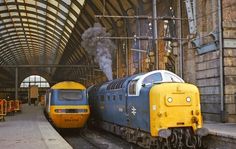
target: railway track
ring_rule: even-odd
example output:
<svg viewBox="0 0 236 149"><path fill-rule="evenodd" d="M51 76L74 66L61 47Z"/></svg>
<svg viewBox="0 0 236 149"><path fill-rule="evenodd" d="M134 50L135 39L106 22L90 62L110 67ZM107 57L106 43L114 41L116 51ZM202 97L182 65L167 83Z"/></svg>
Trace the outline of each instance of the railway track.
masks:
<svg viewBox="0 0 236 149"><path fill-rule="evenodd" d="M58 131L67 142L75 149L142 149L136 145L132 144L131 144L120 138L110 133L103 131L98 130L82 129L68 129L70 130L65 129L63 130L58 130Z"/></svg>

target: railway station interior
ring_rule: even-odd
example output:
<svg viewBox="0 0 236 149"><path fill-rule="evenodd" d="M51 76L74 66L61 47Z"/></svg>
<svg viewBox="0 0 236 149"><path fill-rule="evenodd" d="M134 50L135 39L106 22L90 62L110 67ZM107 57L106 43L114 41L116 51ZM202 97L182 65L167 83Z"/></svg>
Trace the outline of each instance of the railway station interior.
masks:
<svg viewBox="0 0 236 149"><path fill-rule="evenodd" d="M236 1L232 0L0 0L0 148L16 149L31 148L50 149L59 148L63 149L112 148L187 148L234 149L236 145Z"/></svg>

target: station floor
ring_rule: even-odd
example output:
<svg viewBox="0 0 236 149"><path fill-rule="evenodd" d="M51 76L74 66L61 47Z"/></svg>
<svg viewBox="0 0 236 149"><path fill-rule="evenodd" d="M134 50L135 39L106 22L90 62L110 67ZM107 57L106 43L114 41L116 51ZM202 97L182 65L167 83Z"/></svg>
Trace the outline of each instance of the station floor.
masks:
<svg viewBox="0 0 236 149"><path fill-rule="evenodd" d="M204 127L205 127L209 130L209 134L213 135L214 136L223 137L227 138L236 139L236 123L223 123L209 122L205 122Z"/></svg>
<svg viewBox="0 0 236 149"><path fill-rule="evenodd" d="M3 149L72 149L72 148L55 130L46 119L44 116L43 111L41 106L32 106L34 105L29 106L25 104L26 105L23 104L21 113L15 113L14 116L8 116L5 118L6 122L0 122L0 148Z"/></svg>
<svg viewBox="0 0 236 149"><path fill-rule="evenodd" d="M56 131L46 119L44 116L43 111L41 106L37 106L29 105L26 104L22 106L22 113L17 113L13 116L7 116L5 122L0 122L0 148L3 149L5 148L10 149L55 149L73 149ZM236 123L225 123L205 122L204 127L208 128L210 135L217 137L222 137L231 139L236 140Z"/></svg>

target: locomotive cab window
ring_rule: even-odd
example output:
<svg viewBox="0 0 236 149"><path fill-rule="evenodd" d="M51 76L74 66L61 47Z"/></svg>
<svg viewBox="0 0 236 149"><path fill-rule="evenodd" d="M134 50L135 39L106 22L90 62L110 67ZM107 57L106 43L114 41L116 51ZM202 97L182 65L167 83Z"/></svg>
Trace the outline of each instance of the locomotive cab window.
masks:
<svg viewBox="0 0 236 149"><path fill-rule="evenodd" d="M60 90L58 96L59 100L83 100L83 97L87 96L86 95L86 91L84 90Z"/></svg>
<svg viewBox="0 0 236 149"><path fill-rule="evenodd" d="M156 74L152 74L148 76L143 80L143 84L150 84L157 83L162 81L162 77L161 73L154 73Z"/></svg>
<svg viewBox="0 0 236 149"><path fill-rule="evenodd" d="M183 82L183 80L182 80L176 76L169 73L164 73L165 76L167 81L170 82Z"/></svg>

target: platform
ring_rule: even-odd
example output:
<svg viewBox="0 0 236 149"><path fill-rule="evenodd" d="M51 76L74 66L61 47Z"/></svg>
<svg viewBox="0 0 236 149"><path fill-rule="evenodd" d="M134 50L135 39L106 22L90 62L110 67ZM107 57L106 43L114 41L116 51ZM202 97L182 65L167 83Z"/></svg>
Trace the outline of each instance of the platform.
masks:
<svg viewBox="0 0 236 149"><path fill-rule="evenodd" d="M205 140L208 145L209 149L235 149L236 147L236 123L222 123L206 122L203 126L209 129L209 134Z"/></svg>
<svg viewBox="0 0 236 149"><path fill-rule="evenodd" d="M0 122L0 148L15 149L25 149L29 148L34 149L72 149L72 148L56 131L50 124L46 119L44 116L43 111L41 106L33 106L23 105L22 107L22 111L21 113L17 113L16 112L14 116L7 116L5 122Z"/></svg>

